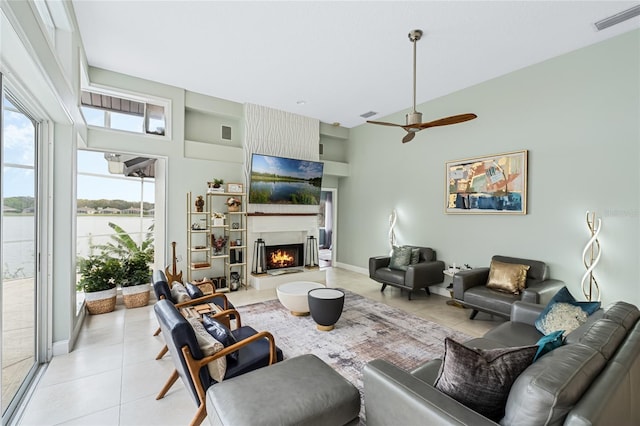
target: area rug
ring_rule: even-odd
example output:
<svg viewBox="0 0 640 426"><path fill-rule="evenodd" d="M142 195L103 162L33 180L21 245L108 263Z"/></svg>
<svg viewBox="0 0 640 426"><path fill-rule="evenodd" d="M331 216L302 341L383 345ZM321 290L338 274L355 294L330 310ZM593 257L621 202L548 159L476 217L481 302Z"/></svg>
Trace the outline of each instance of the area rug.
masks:
<svg viewBox="0 0 640 426"><path fill-rule="evenodd" d="M344 289L345 301L343 312L333 331L326 332L317 330L315 322L310 316L293 316L277 299L265 302L238 307L244 325L249 325L259 331L265 330L271 332L274 336L276 344L283 352L285 358L310 353L314 354L331 366L359 389L362 397L362 371L365 363L378 358L386 360L408 371L431 359L441 358L444 352L444 338L449 337L463 342L472 338L468 335L418 317L382 303L377 302Z"/></svg>

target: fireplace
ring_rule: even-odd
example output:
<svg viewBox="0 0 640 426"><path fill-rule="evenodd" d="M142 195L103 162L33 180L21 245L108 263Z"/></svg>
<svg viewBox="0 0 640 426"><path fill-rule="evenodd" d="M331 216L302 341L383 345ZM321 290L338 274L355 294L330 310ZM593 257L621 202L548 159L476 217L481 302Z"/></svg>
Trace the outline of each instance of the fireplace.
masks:
<svg viewBox="0 0 640 426"><path fill-rule="evenodd" d="M265 246L265 262L267 271L282 270L286 270L292 268L301 269L304 265L303 252L304 254L304 244L282 244L278 245Z"/></svg>

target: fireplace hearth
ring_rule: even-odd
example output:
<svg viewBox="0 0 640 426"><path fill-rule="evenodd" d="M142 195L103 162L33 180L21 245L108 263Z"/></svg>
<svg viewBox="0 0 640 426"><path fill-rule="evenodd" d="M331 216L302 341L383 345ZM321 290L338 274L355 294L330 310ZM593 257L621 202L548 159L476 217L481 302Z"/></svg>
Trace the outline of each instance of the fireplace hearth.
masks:
<svg viewBox="0 0 640 426"><path fill-rule="evenodd" d="M283 271L291 269L301 269L304 265L303 252L304 254L304 244L282 244L278 245L266 246L265 253L265 260L267 272L278 271Z"/></svg>

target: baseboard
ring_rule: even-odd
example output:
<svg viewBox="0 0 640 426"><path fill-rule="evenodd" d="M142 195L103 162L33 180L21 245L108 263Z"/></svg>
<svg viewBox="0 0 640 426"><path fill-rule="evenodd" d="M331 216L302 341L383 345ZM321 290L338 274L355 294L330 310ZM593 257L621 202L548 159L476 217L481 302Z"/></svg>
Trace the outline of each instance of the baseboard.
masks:
<svg viewBox="0 0 640 426"><path fill-rule="evenodd" d="M445 282L435 285L429 287L430 292L446 297L451 297L448 288L447 290L448 283L446 283L446 276L445 278ZM353 272L362 274L368 276L370 271L366 268L359 267L352 265L340 262L336 262L335 265L336 267L348 270Z"/></svg>
<svg viewBox="0 0 640 426"><path fill-rule="evenodd" d="M362 274L368 276L369 272L367 268L363 268L339 262L335 262L335 267L336 267L348 270L354 272Z"/></svg>

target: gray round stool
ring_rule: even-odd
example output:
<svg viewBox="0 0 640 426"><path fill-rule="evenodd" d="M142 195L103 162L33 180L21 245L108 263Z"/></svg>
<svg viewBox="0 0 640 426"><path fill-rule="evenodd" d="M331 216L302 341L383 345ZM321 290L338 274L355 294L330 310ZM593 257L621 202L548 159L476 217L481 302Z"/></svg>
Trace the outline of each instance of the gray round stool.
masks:
<svg viewBox="0 0 640 426"><path fill-rule="evenodd" d="M345 295L343 291L335 288L317 288L308 291L308 303L311 316L317 324L317 329L321 331L329 331L334 329L335 324L341 316L344 304L344 299Z"/></svg>

